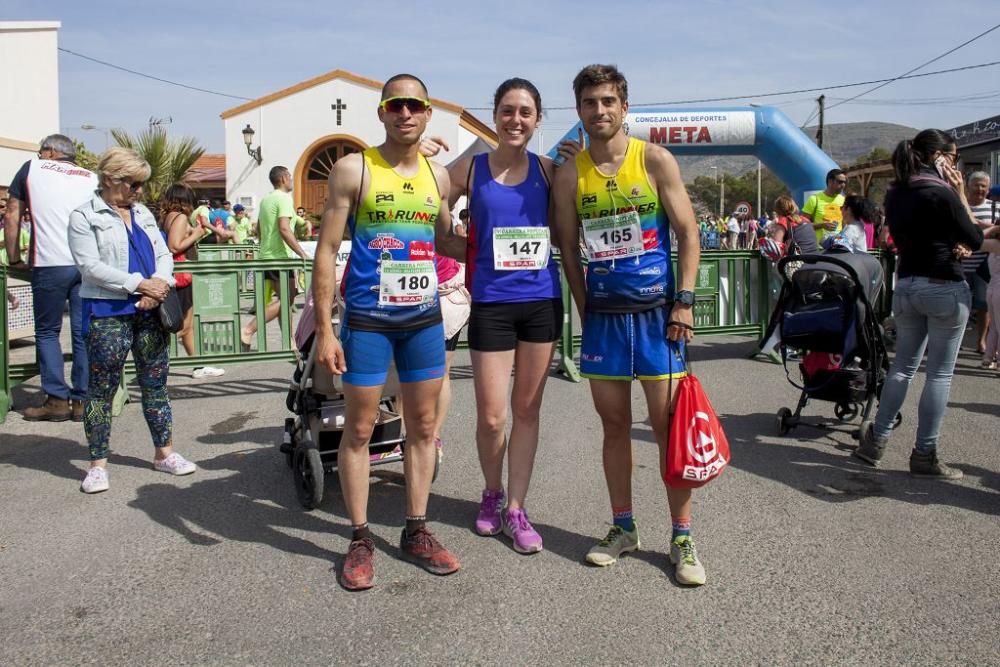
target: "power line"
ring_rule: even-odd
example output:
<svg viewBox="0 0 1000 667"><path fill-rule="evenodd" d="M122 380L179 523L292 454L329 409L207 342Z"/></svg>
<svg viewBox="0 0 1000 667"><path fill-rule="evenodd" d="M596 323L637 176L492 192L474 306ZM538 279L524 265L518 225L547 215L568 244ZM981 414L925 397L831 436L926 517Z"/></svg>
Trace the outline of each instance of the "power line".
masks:
<svg viewBox="0 0 1000 667"><path fill-rule="evenodd" d="M1000 27L1000 24L905 74L892 78L775 92L696 99L641 103L632 103L630 107L658 106L730 101L772 97L840 89L875 84L886 84L899 80L918 78L978 69L1000 65L1000 61L995 61L917 74L912 73L915 69L919 69L945 56ZM59 51L99 64L155 81L199 92L245 101L252 101L252 98L230 94L177 82L104 61L63 47L58 47ZM575 110L576 106L547 107L546 111L560 111ZM492 107L464 107L470 111L493 111ZM837 106L857 98L859 95L830 106ZM803 125L804 126L812 119L811 115Z"/></svg>
<svg viewBox="0 0 1000 667"><path fill-rule="evenodd" d="M827 109L831 109L850 102L886 86L900 79L905 78L920 69L947 56L990 33L1000 28L1000 24L997 24L992 27L970 39L931 59L895 78L882 82L870 89L862 92L852 97L832 105Z"/></svg>
<svg viewBox="0 0 1000 667"><path fill-rule="evenodd" d="M58 47L59 51L66 53L109 67L145 78L191 90L244 101L251 101L252 98L237 96L197 87L165 79L100 60L62 47Z"/></svg>
<svg viewBox="0 0 1000 667"><path fill-rule="evenodd" d="M925 77L995 66L1000 65L1000 61L990 62L917 74L909 74L887 79L882 79L859 82L777 92L698 99L668 101L644 103L631 103L630 107L658 106L741 100L780 96L793 94L808 93L854 87L899 80ZM576 106L558 106L545 108L549 111L566 110L575 110ZM468 110L493 111L492 107L464 107Z"/></svg>

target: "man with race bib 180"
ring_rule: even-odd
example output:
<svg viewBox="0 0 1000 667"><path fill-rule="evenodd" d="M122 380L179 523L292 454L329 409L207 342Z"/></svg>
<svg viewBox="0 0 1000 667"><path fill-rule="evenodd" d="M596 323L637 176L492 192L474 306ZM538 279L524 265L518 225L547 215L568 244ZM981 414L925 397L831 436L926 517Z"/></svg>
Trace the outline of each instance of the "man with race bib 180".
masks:
<svg viewBox="0 0 1000 667"><path fill-rule="evenodd" d="M400 540L401 556L434 574L447 575L460 569L459 560L438 542L426 525L426 511L435 462L434 427L437 402L445 369L445 343L434 258L437 221L450 226L447 172L418 153L419 143L432 112L425 85L415 76L402 74L391 77L383 86L378 115L387 135L384 144L338 160L329 177L329 193L315 259L313 288L317 314L317 361L343 377L346 406L345 425L338 457L338 471L353 534L339 581L348 590L370 589L374 581L374 545L367 521L369 478L369 443L390 364L394 358L406 407L404 415L407 437L404 471L406 479L406 524ZM334 262L347 226L353 245L344 277L344 309L339 342L334 334L331 319L336 283Z"/></svg>
<svg viewBox="0 0 1000 667"><path fill-rule="evenodd" d="M685 345L693 336L694 281L699 259L699 238L694 213L674 157L663 148L627 136L622 128L628 108L626 78L613 65L586 66L573 81L577 110L591 146L556 171L554 186L555 219L566 276L583 321L580 373L589 378L593 400L603 426L603 462L614 522L606 537L588 552L586 562L600 566L613 565L621 554L639 549L640 541L632 510L631 381L639 378L646 397L650 421L658 443L661 477L665 463L670 414L679 379L686 375ZM679 583L696 586L705 583L705 570L698 559L690 533L691 490L666 487L673 527L670 555ZM669 233L671 226L678 240L680 290L676 292L671 265ZM589 262L585 280L577 242L581 226Z"/></svg>

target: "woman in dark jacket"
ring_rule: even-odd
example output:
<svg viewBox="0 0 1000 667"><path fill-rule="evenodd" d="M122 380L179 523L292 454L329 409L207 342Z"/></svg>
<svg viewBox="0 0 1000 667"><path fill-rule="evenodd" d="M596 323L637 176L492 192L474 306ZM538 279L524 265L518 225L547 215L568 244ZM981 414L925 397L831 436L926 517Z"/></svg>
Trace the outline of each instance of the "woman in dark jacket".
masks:
<svg viewBox="0 0 1000 667"><path fill-rule="evenodd" d="M959 159L954 138L939 130L930 129L920 132L913 140L900 142L893 155L895 180L884 201L886 220L899 254L898 277L892 303L897 330L896 352L874 422L862 425L860 444L854 455L875 467L882 457L893 423L905 399L907 391L926 349L926 382L919 403L916 442L909 461L912 475L948 479L962 478L962 472L938 461L937 446L959 348L969 315L971 296L959 261L962 254L979 248L984 238L968 206L962 176L955 166Z"/></svg>

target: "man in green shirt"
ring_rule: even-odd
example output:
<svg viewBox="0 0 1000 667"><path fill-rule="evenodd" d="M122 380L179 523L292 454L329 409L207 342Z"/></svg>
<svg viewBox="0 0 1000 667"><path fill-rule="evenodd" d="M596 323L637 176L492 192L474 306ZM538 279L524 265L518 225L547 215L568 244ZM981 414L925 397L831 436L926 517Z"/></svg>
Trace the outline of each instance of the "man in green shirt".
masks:
<svg viewBox="0 0 1000 667"><path fill-rule="evenodd" d="M818 243L822 243L825 237L834 235L842 230L843 216L841 209L845 200L844 193L847 183L847 176L841 169L837 168L829 171L826 177L826 187L824 191L815 193L808 198L801 210L802 214L811 219Z"/></svg>
<svg viewBox="0 0 1000 667"><path fill-rule="evenodd" d="M291 196L292 186L292 176L288 169L282 166L274 166L269 173L269 178L275 190L262 199L258 211L258 219L260 246L259 259L285 259L289 257L286 246L296 255L304 260L308 258L292 231L291 220L294 215L294 204ZM249 345L257 331L258 325L256 317L241 331L241 339L246 349ZM282 306L280 297L267 304L265 312L265 324L278 316ZM289 303L285 304L291 318L291 303L297 294L294 276L290 276L288 284L289 290ZM276 295L280 293L277 283L279 272L266 272L266 279Z"/></svg>
<svg viewBox="0 0 1000 667"><path fill-rule="evenodd" d="M291 224L292 229L295 236L298 240L310 240L312 236L312 224L306 217L306 209L300 206L296 210L295 215L292 219ZM290 251L290 257L294 255Z"/></svg>
<svg viewBox="0 0 1000 667"><path fill-rule="evenodd" d="M238 203L233 209L234 216L229 217L227 225L235 234L234 241L237 244L242 244L249 243L252 235L252 224L246 213L245 207Z"/></svg>

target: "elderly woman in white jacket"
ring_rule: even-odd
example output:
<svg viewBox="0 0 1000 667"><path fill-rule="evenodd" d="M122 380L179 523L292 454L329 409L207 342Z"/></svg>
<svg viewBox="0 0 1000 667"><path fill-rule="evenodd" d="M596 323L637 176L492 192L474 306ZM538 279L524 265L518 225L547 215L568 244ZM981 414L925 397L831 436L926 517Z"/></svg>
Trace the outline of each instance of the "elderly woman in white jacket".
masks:
<svg viewBox="0 0 1000 667"><path fill-rule="evenodd" d="M92 198L69 216L69 247L82 276L83 326L89 360L89 390L84 405L84 425L90 453L90 468L80 490L93 494L110 488L106 468L110 440L112 400L120 383L126 359L131 349L141 390L143 411L155 448L153 469L175 475L194 473L196 467L172 449L172 411L166 387L169 365L169 334L161 327L156 310L174 284L172 257L150 211L137 201L151 172L149 164L133 150L117 147L109 149L101 158L98 168L100 188Z"/></svg>

